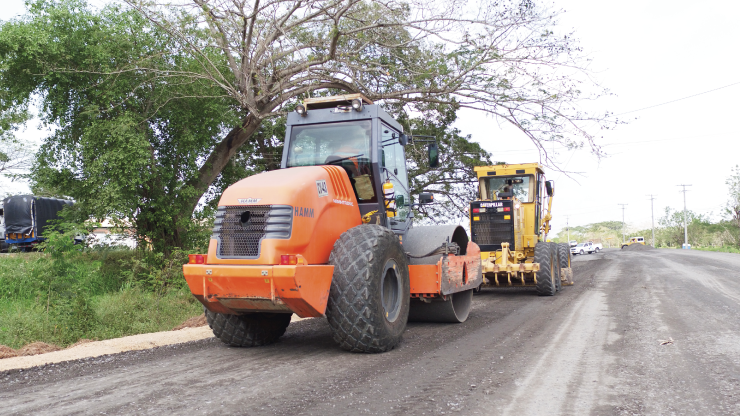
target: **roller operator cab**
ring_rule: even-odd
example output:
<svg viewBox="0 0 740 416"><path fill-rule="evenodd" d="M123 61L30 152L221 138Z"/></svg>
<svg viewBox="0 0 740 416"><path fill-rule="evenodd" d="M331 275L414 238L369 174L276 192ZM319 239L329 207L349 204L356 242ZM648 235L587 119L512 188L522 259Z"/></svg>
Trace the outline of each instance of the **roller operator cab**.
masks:
<svg viewBox="0 0 740 416"><path fill-rule="evenodd" d="M502 164L475 168L479 184L479 199L470 203L471 238L481 249L482 269L487 285L511 287L516 286L534 286L540 295L555 295L562 285L572 284L572 274L570 266L570 243L559 244L546 242L550 226L554 182L546 180L543 167L537 163L523 164Z"/></svg>
<svg viewBox="0 0 740 416"><path fill-rule="evenodd" d="M204 305L209 324L219 339L233 346L256 346L272 343L285 332L293 313L301 317L327 317L336 342L344 349L359 352L383 352L396 347L408 320L462 322L467 318L472 300L472 290L482 283L480 251L460 226L412 226L413 206L433 202L433 195L421 194L418 203L412 204L408 183L405 148L426 146L432 168L437 164L437 143L405 135L400 124L361 94L304 100L288 117L281 169L247 177L228 188L221 197L207 255L191 255L183 273L194 296Z"/></svg>

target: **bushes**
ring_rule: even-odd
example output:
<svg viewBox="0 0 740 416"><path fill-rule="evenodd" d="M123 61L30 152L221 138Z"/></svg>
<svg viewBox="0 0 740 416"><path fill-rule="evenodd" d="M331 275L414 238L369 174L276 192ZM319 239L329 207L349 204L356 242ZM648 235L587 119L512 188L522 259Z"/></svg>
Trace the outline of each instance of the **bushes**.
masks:
<svg viewBox="0 0 740 416"><path fill-rule="evenodd" d="M187 253L176 249L170 256L143 250L101 248L91 249L72 244L72 238L76 230L49 234L42 253L20 253L0 257L0 344L18 348L30 342L41 341L66 347L82 338L102 339L155 331L168 330L202 311L200 304L193 298L186 286L182 273L182 264L187 263Z"/></svg>

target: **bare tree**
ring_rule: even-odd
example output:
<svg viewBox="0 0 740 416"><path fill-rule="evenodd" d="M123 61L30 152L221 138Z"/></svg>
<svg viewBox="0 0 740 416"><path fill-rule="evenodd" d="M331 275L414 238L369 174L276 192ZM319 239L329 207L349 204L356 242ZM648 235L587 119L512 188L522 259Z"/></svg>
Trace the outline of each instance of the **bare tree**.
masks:
<svg viewBox="0 0 740 416"><path fill-rule="evenodd" d="M243 110L242 121L219 141L205 160L191 185L202 194L216 179L240 146L248 142L263 120L281 114L285 105L318 90L331 89L362 93L389 106L412 106L416 103L452 104L480 110L515 126L531 139L540 150L544 163L552 162L545 146L547 142L557 142L570 148L583 147L598 155L602 152L586 128L610 128L609 114L593 115L578 110L578 101L597 97L581 92L593 86L581 84L588 62L571 34L557 34L553 31L558 13L541 7L533 1L399 0L189 0L160 2L146 0L124 0L154 24L167 31L200 65L196 71L157 73L163 78L186 77L216 85ZM218 50L224 62L215 62L208 50ZM199 195L193 197L192 206L197 204ZM127 68L140 71L148 68Z"/></svg>

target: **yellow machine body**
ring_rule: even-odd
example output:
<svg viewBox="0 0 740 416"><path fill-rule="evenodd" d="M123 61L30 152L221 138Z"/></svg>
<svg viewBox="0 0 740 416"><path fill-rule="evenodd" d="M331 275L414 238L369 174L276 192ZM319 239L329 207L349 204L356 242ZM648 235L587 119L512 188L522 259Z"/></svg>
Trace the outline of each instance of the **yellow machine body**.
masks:
<svg viewBox="0 0 740 416"><path fill-rule="evenodd" d="M481 247L482 270L488 284L499 286L533 286L537 284L537 273L540 269L540 264L534 262L535 245L546 242L550 226L553 190L554 184L547 181L543 167L539 163L503 164L491 166L474 167L479 183L479 198L470 204L470 216L472 240ZM561 274L561 279L570 277L570 269ZM563 281L566 285L571 280Z"/></svg>

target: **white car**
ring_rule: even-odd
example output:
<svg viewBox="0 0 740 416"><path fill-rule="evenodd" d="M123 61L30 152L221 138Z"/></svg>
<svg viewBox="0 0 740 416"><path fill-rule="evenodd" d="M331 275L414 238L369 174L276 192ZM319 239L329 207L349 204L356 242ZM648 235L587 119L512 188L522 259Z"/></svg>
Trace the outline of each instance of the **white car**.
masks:
<svg viewBox="0 0 740 416"><path fill-rule="evenodd" d="M574 247L571 247L571 252L573 255L582 254L586 254L597 253L604 248L602 246L600 243L585 242L587 243L582 243L578 244Z"/></svg>
<svg viewBox="0 0 740 416"><path fill-rule="evenodd" d="M579 243L575 240L571 240L569 241L569 245L570 247L574 247Z"/></svg>

